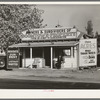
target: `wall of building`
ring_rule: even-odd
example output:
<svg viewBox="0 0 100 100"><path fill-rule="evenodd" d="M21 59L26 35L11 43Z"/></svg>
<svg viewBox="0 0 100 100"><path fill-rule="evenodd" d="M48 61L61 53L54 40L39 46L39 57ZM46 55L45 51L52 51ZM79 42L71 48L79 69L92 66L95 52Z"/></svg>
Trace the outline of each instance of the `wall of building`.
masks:
<svg viewBox="0 0 100 100"><path fill-rule="evenodd" d="M64 62L61 66L63 66L60 68L73 69L77 69L78 68L77 64L78 66L77 61L78 54L77 51L77 47L71 47L71 57L65 57L65 61Z"/></svg>

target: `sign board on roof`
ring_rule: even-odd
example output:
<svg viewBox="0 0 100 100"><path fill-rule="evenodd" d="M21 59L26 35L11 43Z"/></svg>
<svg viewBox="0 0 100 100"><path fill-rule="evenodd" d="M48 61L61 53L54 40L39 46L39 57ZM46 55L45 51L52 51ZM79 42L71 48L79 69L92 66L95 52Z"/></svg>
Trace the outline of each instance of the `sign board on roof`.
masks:
<svg viewBox="0 0 100 100"><path fill-rule="evenodd" d="M79 65L83 67L86 66L93 66L97 65L97 40L95 39L82 39L84 40L80 40L79 49L79 58L80 62L79 60Z"/></svg>
<svg viewBox="0 0 100 100"><path fill-rule="evenodd" d="M77 38L77 29L75 28L61 28L47 29L43 28L45 29L32 29L25 32L25 31L20 35L22 40L29 40L27 39L32 40L39 39L37 40L42 39L61 39L66 38L64 39L68 38L71 39L69 38L73 39L71 38Z"/></svg>

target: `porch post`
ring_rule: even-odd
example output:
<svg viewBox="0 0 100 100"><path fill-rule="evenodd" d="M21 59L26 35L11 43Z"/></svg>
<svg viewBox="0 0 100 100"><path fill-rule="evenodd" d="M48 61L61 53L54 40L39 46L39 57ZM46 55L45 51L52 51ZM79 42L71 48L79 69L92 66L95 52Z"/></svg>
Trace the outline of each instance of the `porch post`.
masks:
<svg viewBox="0 0 100 100"><path fill-rule="evenodd" d="M25 48L23 48L23 69L26 65L25 54Z"/></svg>
<svg viewBox="0 0 100 100"><path fill-rule="evenodd" d="M32 59L32 48L30 48L30 59Z"/></svg>
<svg viewBox="0 0 100 100"><path fill-rule="evenodd" d="M74 56L73 55L74 51L73 53L73 47L71 47L71 60L72 58L71 66L73 69L73 60Z"/></svg>
<svg viewBox="0 0 100 100"><path fill-rule="evenodd" d="M30 54L31 66L32 68L32 46L30 49Z"/></svg>
<svg viewBox="0 0 100 100"><path fill-rule="evenodd" d="M71 47L71 58L73 58L73 47Z"/></svg>
<svg viewBox="0 0 100 100"><path fill-rule="evenodd" d="M51 52L51 69L53 69L53 47L49 48L52 50L50 50Z"/></svg>

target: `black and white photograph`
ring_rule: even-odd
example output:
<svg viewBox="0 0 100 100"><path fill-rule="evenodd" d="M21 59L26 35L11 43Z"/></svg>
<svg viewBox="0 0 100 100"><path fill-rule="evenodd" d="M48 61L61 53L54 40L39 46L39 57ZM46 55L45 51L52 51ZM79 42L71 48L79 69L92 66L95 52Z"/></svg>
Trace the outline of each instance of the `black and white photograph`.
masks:
<svg viewBox="0 0 100 100"><path fill-rule="evenodd" d="M76 89L80 90L89 89L87 90L93 89L100 90L100 4L66 4L68 3L62 4L49 4L27 3L16 3L0 3L0 89L26 89L24 90L30 89L32 90L37 89L41 89L48 92L54 92L55 89L65 89L63 90L71 89L69 90Z"/></svg>

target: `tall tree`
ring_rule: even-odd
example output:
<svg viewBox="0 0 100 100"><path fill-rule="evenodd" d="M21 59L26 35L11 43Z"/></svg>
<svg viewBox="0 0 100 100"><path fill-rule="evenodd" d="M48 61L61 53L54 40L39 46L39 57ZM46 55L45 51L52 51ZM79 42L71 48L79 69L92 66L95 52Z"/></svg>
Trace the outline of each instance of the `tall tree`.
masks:
<svg viewBox="0 0 100 100"><path fill-rule="evenodd" d="M93 25L91 20L87 22L87 26L86 29L88 35L93 36Z"/></svg>
<svg viewBox="0 0 100 100"><path fill-rule="evenodd" d="M38 28L43 27L42 22L43 22L43 18L42 20L41 16L44 12L44 11L37 8L36 7L35 5L8 5L10 4L6 5L2 4L0 6L0 44L3 48L7 48L8 46L12 44L17 43L20 41L19 34L21 34L22 31L27 30L31 28Z"/></svg>
<svg viewBox="0 0 100 100"><path fill-rule="evenodd" d="M98 38L98 34L99 35L97 31L96 30L95 37L96 38Z"/></svg>

